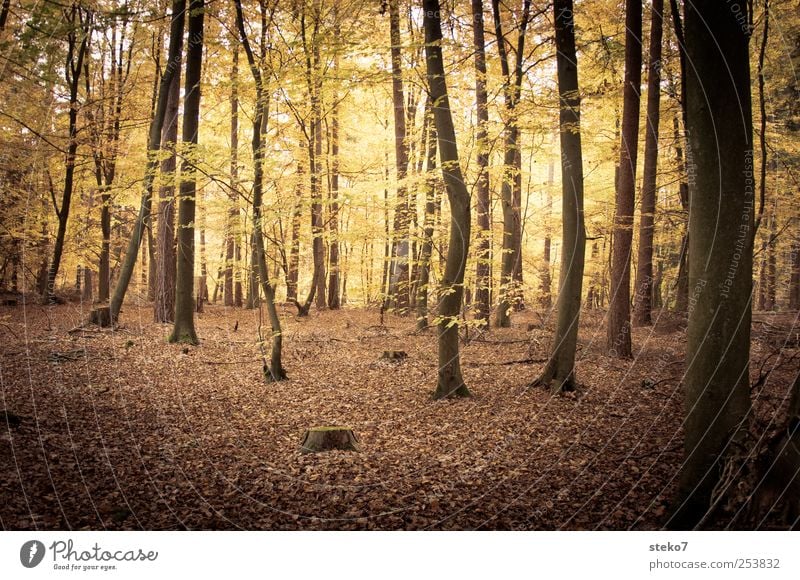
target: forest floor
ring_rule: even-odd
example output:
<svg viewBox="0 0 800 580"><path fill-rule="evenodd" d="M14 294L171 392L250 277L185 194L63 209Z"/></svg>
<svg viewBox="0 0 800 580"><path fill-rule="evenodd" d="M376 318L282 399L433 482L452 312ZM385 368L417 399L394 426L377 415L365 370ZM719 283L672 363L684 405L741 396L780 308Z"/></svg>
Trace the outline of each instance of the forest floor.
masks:
<svg viewBox="0 0 800 580"><path fill-rule="evenodd" d="M122 327L114 331L90 327L72 332L89 314L81 305L0 307L0 529L653 529L661 526L682 457L680 384L686 336L678 319L662 316L654 327L633 329L634 360L611 359L604 354L605 332L601 312L583 313L576 375L583 386L576 392L554 397L542 389L524 387L538 375L549 350L553 321L531 310L514 314L512 327L481 334L472 329L462 352L465 378L473 398L433 402L436 373L436 331L415 332L413 319L387 315L382 326L377 310L348 308L295 318L293 309L284 309L284 364L290 380L265 385L256 337L259 312L210 306L196 318L200 347L167 344L168 325L153 323L151 306L127 306L122 313ZM756 317L752 350L755 409L761 423L779 422L786 393L799 365L797 313ZM361 452L299 453L303 431L318 425L350 425L360 440ZM406 350L408 358L398 361L380 360L384 350ZM764 381L757 377L774 368Z"/></svg>

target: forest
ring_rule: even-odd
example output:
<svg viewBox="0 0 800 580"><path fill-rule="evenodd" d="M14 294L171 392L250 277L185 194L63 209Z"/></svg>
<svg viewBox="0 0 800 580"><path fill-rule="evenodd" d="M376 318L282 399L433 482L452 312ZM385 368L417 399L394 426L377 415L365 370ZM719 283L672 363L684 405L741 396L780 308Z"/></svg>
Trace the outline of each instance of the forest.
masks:
<svg viewBox="0 0 800 580"><path fill-rule="evenodd" d="M1 0L0 38L0 528L4 530L786 530L800 526L800 1L784 0Z"/></svg>

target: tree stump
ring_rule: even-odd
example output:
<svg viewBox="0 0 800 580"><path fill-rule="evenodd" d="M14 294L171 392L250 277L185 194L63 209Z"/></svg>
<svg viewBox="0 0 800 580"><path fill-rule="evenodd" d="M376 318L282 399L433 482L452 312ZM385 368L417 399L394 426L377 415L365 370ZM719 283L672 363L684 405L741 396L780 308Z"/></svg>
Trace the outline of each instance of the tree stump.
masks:
<svg viewBox="0 0 800 580"><path fill-rule="evenodd" d="M91 310L89 322L101 327L108 327L112 326L112 318L109 306L99 306Z"/></svg>
<svg viewBox="0 0 800 580"><path fill-rule="evenodd" d="M312 428L306 431L301 446L301 453L312 453L333 450L360 451L360 447L357 439L351 428L339 426L321 426Z"/></svg>
<svg viewBox="0 0 800 580"><path fill-rule="evenodd" d="M409 355L404 351L385 350L380 358L393 361L400 361L406 359Z"/></svg>

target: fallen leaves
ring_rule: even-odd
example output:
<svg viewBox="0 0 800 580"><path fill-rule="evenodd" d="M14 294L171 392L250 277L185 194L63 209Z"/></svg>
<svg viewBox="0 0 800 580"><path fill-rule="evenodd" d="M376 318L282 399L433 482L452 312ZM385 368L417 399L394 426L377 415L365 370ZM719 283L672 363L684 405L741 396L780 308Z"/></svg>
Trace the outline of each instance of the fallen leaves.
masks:
<svg viewBox="0 0 800 580"><path fill-rule="evenodd" d="M492 330L491 339L475 340L463 347L465 376L474 398L435 402L430 399L436 376L435 332L415 332L413 319L387 317L385 326L375 326L376 312L348 309L297 320L284 311L286 381L264 384L256 338L257 314L211 306L196 321L202 345L188 349L165 342L169 327L153 323L150 308L126 307L120 331L68 332L81 318L67 305L48 309L49 323L42 309L8 309L13 330L2 343L2 407L24 420L11 430L0 420L0 524L3 528L76 529L618 529L659 527L681 458L680 397L677 381L660 381L662 372L674 376L684 343L681 333L661 334L650 346L646 328L633 338L646 346L636 362L609 361L595 342L605 335L596 319L582 327L578 377L584 387L571 398L523 387L542 369L549 329L538 326L529 332L522 313L511 329ZM362 452L333 451L305 456L298 451L304 430L317 425L351 425L362 446ZM80 350L81 356L51 364L48 356ZM401 361L380 360L385 350L408 353Z"/></svg>

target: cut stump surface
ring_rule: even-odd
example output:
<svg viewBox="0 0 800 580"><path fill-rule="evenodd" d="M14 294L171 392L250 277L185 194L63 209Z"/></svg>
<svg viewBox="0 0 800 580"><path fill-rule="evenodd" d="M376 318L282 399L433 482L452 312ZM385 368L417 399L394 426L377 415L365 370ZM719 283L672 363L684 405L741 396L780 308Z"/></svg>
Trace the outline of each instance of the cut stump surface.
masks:
<svg viewBox="0 0 800 580"><path fill-rule="evenodd" d="M306 431L301 446L301 453L312 453L333 450L360 451L358 440L350 427L330 426L321 426L312 428Z"/></svg>

